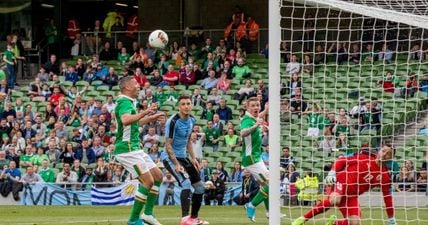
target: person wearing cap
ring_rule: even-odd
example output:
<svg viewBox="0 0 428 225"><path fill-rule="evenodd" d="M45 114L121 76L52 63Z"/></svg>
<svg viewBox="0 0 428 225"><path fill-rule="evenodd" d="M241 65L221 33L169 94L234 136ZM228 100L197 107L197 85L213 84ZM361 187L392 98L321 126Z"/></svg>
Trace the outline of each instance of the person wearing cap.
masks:
<svg viewBox="0 0 428 225"><path fill-rule="evenodd" d="M223 201L225 190L226 189L225 184L222 179L219 179L219 171L215 170L214 170L211 175L210 185L206 185L205 187L205 191L204 196L205 205L211 205L211 200L216 200L218 205L223 205Z"/></svg>

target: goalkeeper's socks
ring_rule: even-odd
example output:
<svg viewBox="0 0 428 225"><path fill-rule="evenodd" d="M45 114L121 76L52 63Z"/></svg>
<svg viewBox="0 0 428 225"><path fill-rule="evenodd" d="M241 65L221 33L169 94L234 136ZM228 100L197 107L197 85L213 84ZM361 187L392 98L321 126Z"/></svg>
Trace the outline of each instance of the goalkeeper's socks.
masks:
<svg viewBox="0 0 428 225"><path fill-rule="evenodd" d="M149 193L147 198L147 202L144 209L144 214L147 215L153 215L153 210L155 203L157 199L158 194L160 185L161 185L161 181L155 181L154 184L151 189Z"/></svg>
<svg viewBox="0 0 428 225"><path fill-rule="evenodd" d="M263 185L259 190L259 191L253 199L252 198L251 204L255 207L257 207L261 202L265 201L266 198L267 200L269 193L269 189L268 185Z"/></svg>
<svg viewBox="0 0 428 225"><path fill-rule="evenodd" d="M330 209L331 205L330 201L329 199L325 199L315 206L310 210L306 213L304 214L304 218L307 219L313 218L313 217Z"/></svg>
<svg viewBox="0 0 428 225"><path fill-rule="evenodd" d="M336 220L334 224L335 225L348 225L348 220L346 219L339 219L341 220Z"/></svg>
<svg viewBox="0 0 428 225"><path fill-rule="evenodd" d="M266 198L264 201L264 205L267 213L268 211L269 213L269 198Z"/></svg>
<svg viewBox="0 0 428 225"><path fill-rule="evenodd" d="M134 203L129 220L129 221L133 222L138 220L141 212L147 200L148 192L148 190L144 185L140 184L139 188L136 194L135 195Z"/></svg>

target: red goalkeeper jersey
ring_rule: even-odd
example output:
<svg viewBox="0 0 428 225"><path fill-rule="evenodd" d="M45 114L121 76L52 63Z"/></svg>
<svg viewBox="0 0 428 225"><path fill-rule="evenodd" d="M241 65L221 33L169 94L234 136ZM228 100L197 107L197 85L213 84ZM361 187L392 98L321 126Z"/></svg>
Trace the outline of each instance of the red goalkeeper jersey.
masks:
<svg viewBox="0 0 428 225"><path fill-rule="evenodd" d="M341 190L342 194L350 197L354 196L356 197L366 192L375 187L380 187L383 194L388 216L392 217L394 213L391 192L391 178L386 167L387 166L379 166L375 157L367 154L359 154L349 157L342 157L336 160L332 169L336 172L337 184L335 190Z"/></svg>

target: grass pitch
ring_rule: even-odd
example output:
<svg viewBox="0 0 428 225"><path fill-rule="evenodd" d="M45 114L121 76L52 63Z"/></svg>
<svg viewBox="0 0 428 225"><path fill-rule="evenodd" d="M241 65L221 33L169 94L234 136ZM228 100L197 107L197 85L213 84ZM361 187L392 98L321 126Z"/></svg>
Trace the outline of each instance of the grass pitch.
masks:
<svg viewBox="0 0 428 225"><path fill-rule="evenodd" d="M0 206L0 224L29 225L59 225L63 224L86 225L113 225L126 224L127 219L130 211L130 207L126 207L114 206L110 207L96 206ZM209 221L211 225L267 225L268 223L263 207L258 207L256 219L256 223L250 222L246 217L243 207L235 206L228 206L206 207L202 206L200 216ZM428 224L428 210L425 208L418 209L414 208L407 209L401 208L396 210L396 215L399 225L424 225ZM179 207L165 206L155 208L155 212L158 218L163 225L179 225L181 211ZM379 208L371 209L363 209L363 219L362 224L377 225L382 225L386 224L384 210ZM291 224L291 220L298 217L309 208L291 207L293 208L282 208L282 213L286 213L286 218L283 219L281 224ZM330 214L335 214L340 218L340 212L332 208L327 214L317 216L315 220L311 220L305 224L314 225L320 225L325 224L325 220Z"/></svg>

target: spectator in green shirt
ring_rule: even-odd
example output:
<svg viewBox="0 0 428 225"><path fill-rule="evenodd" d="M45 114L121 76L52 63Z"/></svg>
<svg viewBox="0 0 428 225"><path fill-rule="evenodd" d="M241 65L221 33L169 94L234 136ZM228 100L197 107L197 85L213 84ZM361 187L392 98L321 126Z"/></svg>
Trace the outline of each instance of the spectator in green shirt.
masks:
<svg viewBox="0 0 428 225"><path fill-rule="evenodd" d="M324 125L323 126L324 120L321 114L320 113L319 106L317 102L314 102L313 105L312 111L308 113L308 129L307 136L314 137L318 137L321 130L322 131L323 131Z"/></svg>
<svg viewBox="0 0 428 225"><path fill-rule="evenodd" d="M47 155L45 154L44 153L44 149L41 147L40 146L37 150L37 154L32 157L32 164L35 166L42 166L43 161L45 161L45 160L49 162L49 159Z"/></svg>
<svg viewBox="0 0 428 225"><path fill-rule="evenodd" d="M243 58L239 58L238 60L238 64L237 65L233 67L232 74L235 80L241 81L245 78L247 78L251 76L251 71L248 66L244 64L244 60Z"/></svg>
<svg viewBox="0 0 428 225"><path fill-rule="evenodd" d="M227 147L234 148L240 146L240 139L238 135L236 135L234 129L230 128L227 130L227 134L224 137L224 141Z"/></svg>
<svg viewBox="0 0 428 225"><path fill-rule="evenodd" d="M118 55L118 58L117 59L121 65L124 65L129 62L130 58L130 56L125 47L124 47L120 49L122 50L121 51Z"/></svg>
<svg viewBox="0 0 428 225"><path fill-rule="evenodd" d="M52 168L49 167L49 163L48 160L43 160L42 163L42 167L38 169L38 173L46 183L51 183L55 182L56 179L55 172Z"/></svg>
<svg viewBox="0 0 428 225"><path fill-rule="evenodd" d="M205 146L212 147L213 149L213 151L217 151L219 144L221 134L219 130L215 128L213 128L213 123L212 121L208 121L207 124L207 128L204 129L205 137L206 135L205 142Z"/></svg>
<svg viewBox="0 0 428 225"><path fill-rule="evenodd" d="M21 155L20 158L20 163L19 161L20 168L26 169L28 167L33 165L33 156L34 156L32 152L32 147L31 145L27 145L25 149L25 154Z"/></svg>
<svg viewBox="0 0 428 225"><path fill-rule="evenodd" d="M9 164L9 160L6 157L6 151L0 151L0 170L4 168L4 166Z"/></svg>

